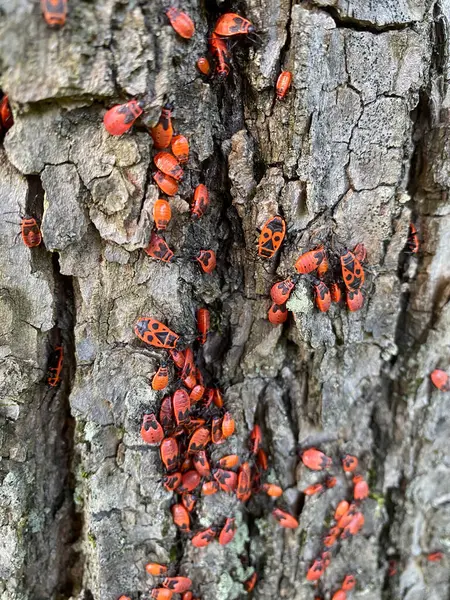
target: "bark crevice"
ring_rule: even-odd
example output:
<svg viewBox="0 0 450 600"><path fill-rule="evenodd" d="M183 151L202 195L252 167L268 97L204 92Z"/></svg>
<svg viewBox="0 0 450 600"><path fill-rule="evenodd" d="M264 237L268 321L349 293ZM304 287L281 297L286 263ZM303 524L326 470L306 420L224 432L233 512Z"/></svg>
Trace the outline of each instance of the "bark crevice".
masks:
<svg viewBox="0 0 450 600"><path fill-rule="evenodd" d="M372 22L362 19L357 19L347 15L343 15L335 6L330 6L318 5L312 0L305 3L299 0L306 7L311 7L327 14L333 18L337 28L350 29L354 31L368 32L374 35L379 35L391 31L402 31L406 29L414 27L417 23L416 21L412 21L403 23L391 23L383 25L378 25Z"/></svg>

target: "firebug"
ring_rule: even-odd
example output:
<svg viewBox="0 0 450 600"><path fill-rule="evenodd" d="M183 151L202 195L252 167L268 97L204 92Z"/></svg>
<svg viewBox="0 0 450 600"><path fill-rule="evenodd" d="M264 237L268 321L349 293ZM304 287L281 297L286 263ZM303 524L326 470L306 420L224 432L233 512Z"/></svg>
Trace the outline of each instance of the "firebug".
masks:
<svg viewBox="0 0 450 600"><path fill-rule="evenodd" d="M186 137L180 134L178 134L172 138L171 148L173 153L178 160L182 164L187 162L189 157L189 145L188 141Z"/></svg>
<svg viewBox="0 0 450 600"><path fill-rule="evenodd" d="M205 449L210 440L210 433L208 428L202 426L195 430L190 440L188 448L188 453L194 453Z"/></svg>
<svg viewBox="0 0 450 600"><path fill-rule="evenodd" d="M319 556L313 563L307 573L306 578L309 581L318 581L325 571L325 567L323 558Z"/></svg>
<svg viewBox="0 0 450 600"><path fill-rule="evenodd" d="M47 370L47 384L51 387L55 387L59 384L60 380L61 373L63 365L64 355L63 346L57 346L50 355Z"/></svg>
<svg viewBox="0 0 450 600"><path fill-rule="evenodd" d="M408 248L411 253L418 253L420 248L420 245L418 233L416 228L414 224L412 222L409 227L409 232L407 244Z"/></svg>
<svg viewBox="0 0 450 600"><path fill-rule="evenodd" d="M329 268L329 263L326 251L324 251L324 256L317 269L317 273L320 278L323 278L326 273L328 272Z"/></svg>
<svg viewBox="0 0 450 600"><path fill-rule="evenodd" d="M285 236L286 226L284 219L279 216L275 216L268 219L263 226L259 237L258 250L258 254L264 258L269 258L273 257L280 247Z"/></svg>
<svg viewBox="0 0 450 600"><path fill-rule="evenodd" d="M337 484L337 478L328 476L325 480L324 482L327 489L330 489L336 486Z"/></svg>
<svg viewBox="0 0 450 600"><path fill-rule="evenodd" d="M176 577L167 577L163 580L162 585L166 588L171 590L175 593L182 593L188 590L192 586L192 582L191 578L178 576Z"/></svg>
<svg viewBox="0 0 450 600"><path fill-rule="evenodd" d="M53 28L56 27L63 27L66 21L67 11L67 0L41 0L41 9L45 20L48 26Z"/></svg>
<svg viewBox="0 0 450 600"><path fill-rule="evenodd" d="M199 184L195 189L193 202L191 210L191 215L193 219L198 219L202 217L205 213L208 208L210 202L209 195L207 187L203 184Z"/></svg>
<svg viewBox="0 0 450 600"><path fill-rule="evenodd" d="M262 443L262 433L260 425L255 424L252 429L250 436L250 449L253 455L257 455Z"/></svg>
<svg viewBox="0 0 450 600"><path fill-rule="evenodd" d="M224 404L223 397L221 392L219 388L214 388L213 402L218 409L222 408Z"/></svg>
<svg viewBox="0 0 450 600"><path fill-rule="evenodd" d="M214 388L207 388L205 389L204 400L204 409L206 409L210 407L213 402L215 396L215 392Z"/></svg>
<svg viewBox="0 0 450 600"><path fill-rule="evenodd" d="M351 591L356 585L356 578L351 574L347 574L344 579L341 586L341 589L345 591Z"/></svg>
<svg viewBox="0 0 450 600"><path fill-rule="evenodd" d="M172 515L174 524L183 532L190 532L190 519L189 514L187 510L183 505L178 503L179 504L174 504L171 508Z"/></svg>
<svg viewBox="0 0 450 600"><path fill-rule="evenodd" d="M194 373L191 373L181 380L184 382L182 383L189 389L187 390L191 390L196 386L197 382L195 376L195 370Z"/></svg>
<svg viewBox="0 0 450 600"><path fill-rule="evenodd" d="M238 478L237 474L232 471L221 469L213 469L213 476L217 483L218 483L221 490L227 493L231 493L235 491L237 487L238 483Z"/></svg>
<svg viewBox="0 0 450 600"><path fill-rule="evenodd" d="M185 424L188 420L189 422L190 402L189 396L184 387L176 390L173 396L172 403L175 419L178 425Z"/></svg>
<svg viewBox="0 0 450 600"><path fill-rule="evenodd" d="M365 277L364 271L360 263L352 252L348 250L342 250L341 253L340 259L342 271L342 275L346 288L351 291L359 290L364 283Z"/></svg>
<svg viewBox="0 0 450 600"><path fill-rule="evenodd" d="M163 574L167 573L168 569L165 565L163 565L156 563L147 563L145 567L146 570L149 575L156 576L165 575Z"/></svg>
<svg viewBox="0 0 450 600"><path fill-rule="evenodd" d="M192 459L190 455L185 455L180 467L180 472L184 473L193 468L193 464Z"/></svg>
<svg viewBox="0 0 450 600"><path fill-rule="evenodd" d="M188 512L192 512L194 509L197 501L197 497L194 494L190 493L183 493L181 497L181 501L183 505L188 511Z"/></svg>
<svg viewBox="0 0 450 600"><path fill-rule="evenodd" d="M167 175L178 181L180 181L183 177L183 170L180 165L178 160L170 153L165 151L161 151L155 155L153 160L158 170Z"/></svg>
<svg viewBox="0 0 450 600"><path fill-rule="evenodd" d="M227 42L215 33L213 32L210 38L209 43L210 50L212 54L216 60L216 72L221 80L225 79L229 75L230 71L230 53L228 47Z"/></svg>
<svg viewBox="0 0 450 600"><path fill-rule="evenodd" d="M162 440L160 448L160 452L162 461L169 472L175 470L178 464L179 460L179 450L177 440L173 437L168 437Z"/></svg>
<svg viewBox="0 0 450 600"><path fill-rule="evenodd" d="M337 303L341 301L342 297L342 293L340 288L338 284L334 282L330 284L330 293L332 302Z"/></svg>
<svg viewBox="0 0 450 600"><path fill-rule="evenodd" d="M279 305L274 302L268 310L268 319L272 324L277 325L284 323L288 317L288 312L286 304Z"/></svg>
<svg viewBox="0 0 450 600"><path fill-rule="evenodd" d="M395 576L397 573L397 561L393 559L388 562L388 576L391 577Z"/></svg>
<svg viewBox="0 0 450 600"><path fill-rule="evenodd" d="M281 487L277 485L268 483L264 483L261 488L268 496L273 497L281 497L283 493L283 491Z"/></svg>
<svg viewBox="0 0 450 600"><path fill-rule="evenodd" d="M202 269L206 273L210 274L215 269L216 265L216 256L214 250L200 250L199 254L196 258Z"/></svg>
<svg viewBox="0 0 450 600"><path fill-rule="evenodd" d="M132 100L124 104L117 105L108 110L104 116L103 121L105 128L111 136L112 135L118 136L127 132L132 126L136 120L143 112L143 103L135 100Z"/></svg>
<svg viewBox="0 0 450 600"><path fill-rule="evenodd" d="M202 494L205 495L212 495L218 492L219 490L219 483L216 481L211 481L203 483L202 488Z"/></svg>
<svg viewBox="0 0 450 600"><path fill-rule="evenodd" d="M252 592L256 584L257 578L257 573L255 572L244 582L244 586L245 590L249 593Z"/></svg>
<svg viewBox="0 0 450 600"><path fill-rule="evenodd" d="M158 199L155 203L153 209L153 217L155 225L158 230L165 230L171 218L171 209L170 205L168 201L163 199Z"/></svg>
<svg viewBox="0 0 450 600"><path fill-rule="evenodd" d="M201 73L206 76L210 76L211 72L211 67L209 62L207 58L205 57L201 57L197 60L196 65L197 67L200 72Z"/></svg>
<svg viewBox="0 0 450 600"><path fill-rule="evenodd" d="M195 27L193 22L191 18L185 13L174 7L170 7L166 12L166 14L173 28L179 35L185 39L189 39L192 38L195 32Z"/></svg>
<svg viewBox="0 0 450 600"><path fill-rule="evenodd" d="M271 513L281 526L285 528L297 528L299 524L297 519L289 513L278 508L275 508Z"/></svg>
<svg viewBox="0 0 450 600"><path fill-rule="evenodd" d="M162 323L150 317L140 317L134 327L135 334L143 341L148 344L158 348L173 349L175 348L179 339L179 336Z"/></svg>
<svg viewBox="0 0 450 600"><path fill-rule="evenodd" d="M159 445L162 441L164 437L164 433L163 429L157 420L155 415L152 413L144 415L140 433L141 437L143 441L151 445Z"/></svg>
<svg viewBox="0 0 450 600"><path fill-rule="evenodd" d="M340 528L336 526L337 527L332 527L328 532L326 536L324 537L323 544L326 548L331 548L337 541L341 532Z"/></svg>
<svg viewBox="0 0 450 600"><path fill-rule="evenodd" d="M450 391L450 382L448 374L444 371L440 369L435 369L430 375L432 382L436 388L442 391Z"/></svg>
<svg viewBox="0 0 450 600"><path fill-rule="evenodd" d="M164 430L166 430L172 427L173 423L172 401L170 396L167 396L162 400L159 415L159 421L162 426Z"/></svg>
<svg viewBox="0 0 450 600"><path fill-rule="evenodd" d="M210 527L205 530L201 531L192 537L192 544L196 547L205 547L213 541L216 536L216 529Z"/></svg>
<svg viewBox="0 0 450 600"><path fill-rule="evenodd" d="M238 455L227 455L229 456L222 457L217 463L218 466L224 469L230 469L235 467L239 464L239 460L240 460Z"/></svg>
<svg viewBox="0 0 450 600"><path fill-rule="evenodd" d="M222 444L225 440L222 430L222 418L217 416L213 416L211 424L211 437L213 444Z"/></svg>
<svg viewBox="0 0 450 600"><path fill-rule="evenodd" d="M244 462L241 466L239 472L238 479L238 483L236 493L237 498L242 502L246 502L250 498L251 494L251 471L249 462Z"/></svg>
<svg viewBox="0 0 450 600"><path fill-rule="evenodd" d="M362 476L358 475L353 477L354 491L354 500L362 500L368 497L369 492L369 488L367 483Z"/></svg>
<svg viewBox="0 0 450 600"><path fill-rule="evenodd" d="M346 454L341 459L344 472L351 472L355 471L358 466L358 458L352 455Z"/></svg>
<svg viewBox="0 0 450 600"><path fill-rule="evenodd" d="M317 279L313 279L314 290L315 298L315 303L320 312L327 312L331 305L331 297L330 292L328 288L324 282Z"/></svg>
<svg viewBox="0 0 450 600"><path fill-rule="evenodd" d="M13 115L10 106L9 102L8 95L5 94L0 102L0 119L1 125L0 129L2 129L6 132L11 128L14 123Z"/></svg>
<svg viewBox="0 0 450 600"><path fill-rule="evenodd" d="M354 516L357 514L358 510L356 504L352 503L349 507L347 511L341 516L337 522L337 526L341 529L343 529L348 526L351 522Z"/></svg>
<svg viewBox="0 0 450 600"><path fill-rule="evenodd" d="M206 423L206 419L202 418L191 418L189 422L184 426L187 431L188 431L189 435L193 432L200 427L204 426Z"/></svg>
<svg viewBox="0 0 450 600"><path fill-rule="evenodd" d="M359 310L363 307L364 303L364 296L361 290L346 290L346 303L348 308L350 312L355 312Z"/></svg>
<svg viewBox="0 0 450 600"><path fill-rule="evenodd" d="M226 545L230 543L233 539L235 535L237 528L234 518L227 518L225 523L223 527L220 532L218 540L220 545Z"/></svg>
<svg viewBox="0 0 450 600"><path fill-rule="evenodd" d="M200 308L197 312L197 328L200 334L200 342L202 345L206 343L207 337L209 331L210 325L210 314L208 309L204 308Z"/></svg>
<svg viewBox="0 0 450 600"><path fill-rule="evenodd" d="M184 352L179 350L174 349L170 349L169 353L176 366L180 369L182 369L184 365L185 359Z"/></svg>
<svg viewBox="0 0 450 600"><path fill-rule="evenodd" d="M290 278L276 283L272 287L270 293L271 298L275 304L281 305L285 304L289 299L292 292L295 287L295 282Z"/></svg>
<svg viewBox="0 0 450 600"><path fill-rule="evenodd" d="M428 554L427 556L427 560L431 562L437 562L441 561L444 555L443 552L439 551L435 552L433 552Z"/></svg>
<svg viewBox="0 0 450 600"><path fill-rule="evenodd" d="M196 368L194 361L194 355L191 347L188 347L185 351L185 360L181 374L181 378L183 382L190 376L195 377ZM194 384L195 386L195 381ZM190 387L192 386L187 386Z"/></svg>
<svg viewBox="0 0 450 600"><path fill-rule="evenodd" d="M150 130L151 135L156 149L166 149L171 143L173 135L173 130L171 117L173 109L173 105L171 103L167 103L163 108L157 125Z"/></svg>
<svg viewBox="0 0 450 600"><path fill-rule="evenodd" d="M204 386L197 384L192 389L189 396L191 403L192 404L193 404L201 400L204 394L205 390Z"/></svg>
<svg viewBox="0 0 450 600"><path fill-rule="evenodd" d="M181 493L192 492L197 488L200 483L201 479L199 472L196 470L189 470L182 475L182 481L180 485L177 489L177 493Z"/></svg>
<svg viewBox="0 0 450 600"><path fill-rule="evenodd" d="M332 459L319 450L314 448L311 448L304 451L301 455L302 462L306 465L305 466L312 470L320 471L321 470L330 468L332 464Z"/></svg>
<svg viewBox="0 0 450 600"><path fill-rule="evenodd" d="M193 456L192 461L193 459L193 464L195 468L201 476L205 477L209 477L211 474L211 470L209 462L205 451L203 450L196 452Z"/></svg>
<svg viewBox="0 0 450 600"><path fill-rule="evenodd" d="M257 465L264 471L268 470L268 458L266 453L261 447L258 451L257 456Z"/></svg>
<svg viewBox="0 0 450 600"><path fill-rule="evenodd" d="M181 483L182 479L182 475L179 471L174 473L168 474L163 477L162 481L163 485L167 491L175 491Z"/></svg>
<svg viewBox="0 0 450 600"><path fill-rule="evenodd" d="M307 274L312 272L318 268L323 259L325 255L325 250L322 245L314 250L309 251L301 255L297 260L295 264L295 268L299 274Z"/></svg>
<svg viewBox="0 0 450 600"><path fill-rule="evenodd" d="M282 71L279 76L276 83L276 95L278 100L284 99L291 85L292 79L292 73L288 71Z"/></svg>
<svg viewBox="0 0 450 600"><path fill-rule="evenodd" d="M162 364L158 369L154 376L152 380L152 389L157 391L162 390L166 388L168 384L169 375L168 372L168 368L166 364Z"/></svg>
<svg viewBox="0 0 450 600"><path fill-rule="evenodd" d="M228 438L229 437L234 433L235 429L235 422L230 412L228 410L224 415L222 421L222 433L224 438Z"/></svg>
<svg viewBox="0 0 450 600"><path fill-rule="evenodd" d="M249 34L255 32L255 29L251 22L236 13L225 13L217 21L213 32L220 36L226 37L241 34Z"/></svg>
<svg viewBox="0 0 450 600"><path fill-rule="evenodd" d="M305 495L310 496L321 493L325 491L325 488L323 484L319 483L315 483L307 487L303 492Z"/></svg>
<svg viewBox="0 0 450 600"><path fill-rule="evenodd" d="M358 243L353 250L353 253L357 259L360 263L365 262L365 261L367 257L367 251L364 244L362 243Z"/></svg>
<svg viewBox="0 0 450 600"><path fill-rule="evenodd" d="M174 196L178 191L178 182L172 177L158 170L154 173L153 178L159 187L163 192L169 196Z"/></svg>
<svg viewBox="0 0 450 600"><path fill-rule="evenodd" d="M357 534L363 526L365 521L363 514L361 512L357 512L353 517L349 523L345 526L341 535L341 539L346 539Z"/></svg>
<svg viewBox="0 0 450 600"><path fill-rule="evenodd" d="M143 250L147 255L155 259L168 263L172 262L174 257L173 251L169 247L163 238L159 236L153 231L150 238L149 245Z"/></svg>

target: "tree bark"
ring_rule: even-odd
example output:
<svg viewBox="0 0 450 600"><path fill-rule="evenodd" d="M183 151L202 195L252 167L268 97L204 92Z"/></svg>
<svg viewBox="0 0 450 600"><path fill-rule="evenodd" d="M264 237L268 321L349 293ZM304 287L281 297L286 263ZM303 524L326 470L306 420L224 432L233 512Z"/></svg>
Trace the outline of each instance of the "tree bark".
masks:
<svg viewBox="0 0 450 600"><path fill-rule="evenodd" d="M143 568L148 561L177 562L203 600L230 600L247 597L242 583L256 570L259 578L253 597L310 600L315 592L304 576L319 551L337 501L351 493L350 482L337 467L338 485L319 497L305 498L300 492L319 477L296 463L295 446L316 445L338 461L343 451L357 455L372 492L364 506L364 532L340 545L320 585L328 599L349 571L358 578L354 599L442 600L450 596L447 556L439 564L426 561L427 552L450 550L450 396L431 387L429 375L434 368L449 369L450 307L448 41L449 0L268 0L243 3L186 1L182 6L195 20L196 35L186 43L169 27L162 2L69 0L68 24L58 32L47 28L35 1L13 3L0 1L0 84L11 100L15 121L0 152L1 243L0 254L0 448L1 600L115 600L122 594L143 599L153 583ZM142 446L139 430L143 412L158 408L162 396L147 383L165 354L140 344L131 329L138 316L154 316L188 340L195 335L195 311L204 305L212 312L213 331L197 358L224 392L226 405L236 418L236 435L212 454L246 453L252 424L260 423L271 462L268 480L283 486L285 507L299 515L300 527L284 532L270 515L273 503L257 495L246 508L225 494L199 499L195 526L200 528L235 514L239 528L233 544L196 549L175 529L170 516L171 495L160 484L162 472L158 451ZM292 273L296 258L322 241L350 247L362 241L368 250L364 310L354 314L335 304L326 315L314 309L310 284L301 280L287 305L292 314L285 326L272 326L266 318L270 285ZM174 101L176 129L188 137L192 152L179 194L171 201L173 217L166 239L178 259L169 266L144 255L152 225L152 204L159 194L152 180L152 141L144 125L154 124L165 101ZM207 37L220 12L237 10L255 24L261 41L240 40L233 48L232 73L225 82L203 79L195 70L196 59L207 52ZM121 138L108 135L101 121L106 108L133 97L145 98L148 107L142 121ZM273 214L283 214L289 231L279 259L264 261L257 256L258 229ZM24 213L41 219L45 246L30 250L15 239ZM189 206L195 186L203 181L211 192L211 210L197 224L190 221ZM56 390L45 386L45 372L51 350L62 342L65 353L62 382ZM216 250L219 264L214 274L205 276L191 259L202 247ZM274 100L274 83L282 68L293 72L293 87L283 102ZM409 222L416 223L422 241L419 255L405 253ZM388 576L389 560L397 563L397 574Z"/></svg>

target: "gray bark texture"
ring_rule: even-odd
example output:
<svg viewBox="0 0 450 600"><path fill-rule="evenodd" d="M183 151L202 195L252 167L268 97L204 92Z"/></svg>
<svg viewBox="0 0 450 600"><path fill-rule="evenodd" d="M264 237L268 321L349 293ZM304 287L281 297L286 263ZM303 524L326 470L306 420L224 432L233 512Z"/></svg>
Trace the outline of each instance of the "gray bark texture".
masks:
<svg viewBox="0 0 450 600"><path fill-rule="evenodd" d="M196 594L204 600L247 598L243 583L256 568L259 578L253 598L311 600L316 593L304 575L318 552L337 502L352 490L339 468L337 486L318 497L304 498L300 491L319 479L293 456L297 444L319 446L338 462L341 452L355 453L371 486L362 533L340 545L320 585L327 600L350 570L359 580L351 599L443 600L449 597L450 505L450 395L432 388L428 374L435 368L449 369L450 321L450 179L448 31L450 0L248 0L244 2L186 0L182 6L196 22L193 40L181 40L167 22L163 0L70 0L67 24L61 31L47 28L37 1L0 1L0 86L10 96L15 122L0 150L1 247L0 262L0 600L116 600L121 594L145 599L154 582L145 572L145 563L178 561L179 571L192 577ZM171 494L160 485L162 471L158 451L143 445L138 432L143 412L158 408L163 393L153 391L147 382L166 354L141 344L131 329L138 316L158 317L184 338L195 335L195 312L201 305L210 308L213 330L198 359L224 392L226 405L236 418L236 435L212 455L245 454L252 424L260 423L271 462L268 480L283 486L285 507L299 515L298 530L282 530L270 515L273 502L259 495L245 507L224 493L198 500L196 529L235 514L240 529L231 545L196 549L177 532L170 515ZM291 274L296 258L332 235L350 248L363 241L368 251L365 308L356 314L334 304L327 315L314 309L310 285L300 281L288 304L291 314L286 326L272 326L266 318L271 284ZM154 125L166 100L174 101L176 128L190 139L191 157L178 195L171 202L174 216L165 238L178 257L170 266L144 255L152 225L152 206L159 193L152 180L152 140L143 124ZM226 83L203 79L195 70L195 61L207 51L207 37L218 15L233 9L255 23L261 41L240 41L233 49L233 69ZM149 105L143 120L121 138L108 135L101 121L107 108L134 97L145 97ZM257 256L258 228L273 214L283 214L289 230L279 259L264 261ZM45 246L30 250L17 239L21 213L40 218ZM51 390L44 383L49 353L61 341L66 352L61 386ZM190 221L189 204L195 186L203 181L211 191L211 210L197 224ZM203 275L191 258L202 247L216 250L219 264L212 275ZM281 68L293 71L293 87L283 103L274 100L274 85ZM421 250L417 256L404 253L410 221L420 230ZM444 551L441 562L426 561L427 552ZM396 560L397 574L388 577L388 561Z"/></svg>

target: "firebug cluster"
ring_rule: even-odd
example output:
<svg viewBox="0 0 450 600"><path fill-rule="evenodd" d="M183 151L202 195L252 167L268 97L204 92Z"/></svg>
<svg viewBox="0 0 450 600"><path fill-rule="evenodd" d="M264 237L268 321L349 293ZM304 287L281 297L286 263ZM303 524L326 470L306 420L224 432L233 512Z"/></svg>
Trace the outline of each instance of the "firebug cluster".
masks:
<svg viewBox="0 0 450 600"><path fill-rule="evenodd" d="M360 310L364 303L364 296L361 289L366 277L362 265L366 258L366 251L363 243L359 243L352 252L346 248L341 250L338 255L327 251L324 245L303 253L297 260L294 266L296 273L284 280L275 283L270 290L270 296L273 302L268 312L268 318L271 323L276 325L284 323L288 317L288 312L286 304L302 275L306 277L313 289L315 305L320 312L326 312L330 309L332 302L339 304L344 297L348 310L352 312ZM283 220L283 226L279 225L279 234L275 240L269 240L267 230L267 223L263 228L259 240L258 255L265 257L271 257L280 248L286 228L282 217L274 217L269 223L274 219ZM265 253L262 247L264 240L272 246L272 254Z"/></svg>
<svg viewBox="0 0 450 600"><path fill-rule="evenodd" d="M151 385L154 390L165 394L161 400L158 413L150 412L143 415L140 434L144 443L159 449L161 463L163 470L162 483L165 489L173 494L173 501L170 508L173 521L180 533L195 547L203 548L214 542L224 546L233 540L237 529L236 516L229 516L224 521L212 523L207 527L198 528L196 510L203 497L218 494L234 495L240 503L246 504L254 494L262 493L275 501L283 495L283 489L278 485L264 480L268 467L268 457L263 445L263 436L260 426L255 424L250 434L247 449L240 455L226 453L220 458L212 460L211 451L223 444L235 433L235 421L219 388L207 385L198 359L208 335L210 318L207 308L200 308L197 313L198 349L190 345L182 349L181 337L158 320L142 316L135 324L134 331L139 339L152 347L167 351L167 357L173 363L170 370L165 359L152 378ZM296 528L299 520L280 507L275 507L272 512L274 518L284 528ZM173 380L175 390L169 394L165 391L169 384L169 373L171 369L177 373ZM159 588L154 588L151 593L157 598L170 596ZM245 585L250 590L255 585L256 577L252 577Z"/></svg>
<svg viewBox="0 0 450 600"><path fill-rule="evenodd" d="M199 307L196 317L197 337L190 345L180 335L155 318L142 316L135 323L134 332L143 343L166 353L150 382L152 389L160 395L158 410L143 414L139 432L143 443L159 451L162 474L161 484L172 496L170 510L172 519L180 534L195 547L204 548L213 543L226 545L232 542L238 529L236 516L232 515L200 528L197 510L204 497L217 494L231 495L244 505L255 495L264 494L270 499L271 513L276 522L285 529L296 529L299 525L298 515L292 514L282 502L284 491L277 483L266 481L269 459L264 447L261 427L256 423L250 433L247 447L239 454L224 453L213 460L211 452L235 434L235 421L219 387L209 384L201 366L201 355L210 331L210 311L205 307ZM295 273L273 284L270 293L272 304L268 313L269 322L282 325L288 318L287 303L300 278L304 277L312 287L316 307L321 312L327 312L333 302L339 304L344 300L349 311L354 312L363 308L366 252L364 243L359 243L351 250L345 247L332 251L324 243L301 254L294 264ZM153 205L154 228L144 252L154 260L172 264L176 256L163 237L172 219L171 198L177 194L189 160L189 141L183 134L173 132L173 103L168 102L162 107L158 121L149 131L155 152L153 180L163 195ZM346 454L341 457L340 465L348 485L348 492L335 507L332 526L323 533L320 551L305 573L306 580L315 586L315 600L321 600L320 580L342 543L362 530L364 523L363 504L369 493L369 486L360 471L357 456ZM219 17L207 41L208 51L195 62L198 70L206 79L215 75L219 82L224 82L231 72L233 47L239 37L256 35L255 27L250 21L236 13L225 13ZM192 591L193 582L189 577L177 574L176 566L149 562L145 568L155 584L149 595L157 600L171 600L174 594L179 594L182 600L199 600ZM335 487L338 480L333 459L317 448L311 447L299 452L303 465L310 470L323 473L322 478L301 491L306 498L316 497ZM109 135L120 136L129 133L147 109L144 100L133 99L108 109L102 120ZM263 224L258 241L258 254L263 260L273 259L280 250L286 235L286 222L281 215L273 215ZM183 40L190 40L195 34L195 24L188 14L175 6L164 11L170 25ZM55 29L65 26L68 8L66 0L41 0L42 14L48 26ZM193 220L199 220L208 212L211 194L202 182L193 190L190 213ZM29 249L39 246L43 239L35 217L24 216L21 222L22 241ZM51 354L48 367L47 384L55 388L61 380L64 353L62 345L57 345ZM357 583L354 574L346 572L338 590L326 594L333 600L345 600ZM194 258L204 273L212 273L216 266L216 255L213 249L200 249ZM293 74L283 69L276 80L275 97L282 102L292 86ZM0 135L4 135L14 122L7 94L0 100ZM429 375L435 387L444 392L450 391L450 378L444 370L436 369ZM406 247L410 253L417 254L420 248L419 235L415 225L411 222ZM243 584L248 594L254 590L258 577L256 570ZM441 560L444 553L436 551L428 554L427 559L433 562ZM128 596L121 596L118 600L130 600Z"/></svg>
<svg viewBox="0 0 450 600"><path fill-rule="evenodd" d="M360 532L364 525L365 520L362 510L362 504L369 494L369 487L362 475L358 474L359 462L357 456L346 454L341 457L340 463L346 477L352 482L351 491L347 497L342 499L336 507L333 517L333 524L324 534L322 540L322 547L318 555L308 569L306 576L307 581L314 583L317 589L317 584L330 564L334 555L338 552L341 543ZM315 471L325 471L326 475L323 480L309 486L302 492L308 497L324 493L328 489L335 486L338 478L330 473L334 467L333 459L317 448L311 447L300 452L301 461L309 469ZM346 600L348 592L356 586L356 580L353 574L346 574L340 588L333 594L332 599L337 600ZM316 600L320 600L321 597L316 595Z"/></svg>

